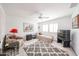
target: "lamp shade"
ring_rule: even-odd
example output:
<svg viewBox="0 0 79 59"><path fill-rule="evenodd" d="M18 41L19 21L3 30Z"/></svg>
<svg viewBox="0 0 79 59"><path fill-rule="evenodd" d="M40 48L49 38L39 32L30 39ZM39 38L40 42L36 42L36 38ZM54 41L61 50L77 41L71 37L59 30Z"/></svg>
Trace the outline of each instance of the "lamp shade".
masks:
<svg viewBox="0 0 79 59"><path fill-rule="evenodd" d="M9 31L12 33L17 33L19 31L15 28L14 28Z"/></svg>

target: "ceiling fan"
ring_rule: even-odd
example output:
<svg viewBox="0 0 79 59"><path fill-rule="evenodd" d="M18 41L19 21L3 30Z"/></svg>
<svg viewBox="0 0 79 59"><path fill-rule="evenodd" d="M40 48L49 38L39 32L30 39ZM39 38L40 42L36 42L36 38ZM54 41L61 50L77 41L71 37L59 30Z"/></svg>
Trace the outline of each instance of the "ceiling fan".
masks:
<svg viewBox="0 0 79 59"><path fill-rule="evenodd" d="M48 19L49 17L48 16L44 16L44 14L43 13L39 13L39 14L38 18L41 19Z"/></svg>
<svg viewBox="0 0 79 59"><path fill-rule="evenodd" d="M45 14L41 12L35 11L33 15L35 14L36 17L34 18L43 19L48 19L49 17L45 15Z"/></svg>

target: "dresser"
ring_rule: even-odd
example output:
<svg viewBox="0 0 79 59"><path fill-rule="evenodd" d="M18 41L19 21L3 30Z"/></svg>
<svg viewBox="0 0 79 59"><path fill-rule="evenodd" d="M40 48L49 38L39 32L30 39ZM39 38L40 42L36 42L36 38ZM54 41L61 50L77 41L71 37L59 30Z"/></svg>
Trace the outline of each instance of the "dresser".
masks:
<svg viewBox="0 0 79 59"><path fill-rule="evenodd" d="M70 30L60 30L57 35L57 41L58 43L62 43L63 45L63 47L70 47Z"/></svg>

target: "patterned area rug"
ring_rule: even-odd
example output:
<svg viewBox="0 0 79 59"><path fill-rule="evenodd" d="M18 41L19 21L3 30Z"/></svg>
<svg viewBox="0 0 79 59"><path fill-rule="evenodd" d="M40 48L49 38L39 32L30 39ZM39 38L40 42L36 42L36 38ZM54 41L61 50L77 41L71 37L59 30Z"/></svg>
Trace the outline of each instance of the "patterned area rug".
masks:
<svg viewBox="0 0 79 59"><path fill-rule="evenodd" d="M41 42L36 42L36 43L29 45L26 47L24 47L25 53L26 51L27 56L69 56L69 54L65 51L61 49L55 47L49 44Z"/></svg>

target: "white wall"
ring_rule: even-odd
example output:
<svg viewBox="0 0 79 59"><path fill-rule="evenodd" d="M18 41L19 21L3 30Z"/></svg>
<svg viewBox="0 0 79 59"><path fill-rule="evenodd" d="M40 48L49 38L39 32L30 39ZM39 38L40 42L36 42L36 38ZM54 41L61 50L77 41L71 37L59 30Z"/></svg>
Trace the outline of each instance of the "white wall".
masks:
<svg viewBox="0 0 79 59"><path fill-rule="evenodd" d="M79 55L79 29L73 29L72 32L72 47L77 55Z"/></svg>
<svg viewBox="0 0 79 59"><path fill-rule="evenodd" d="M0 48L2 48L2 43L5 33L5 18L6 16L4 11L1 5L0 6L0 39L1 43L0 44Z"/></svg>
<svg viewBox="0 0 79 59"><path fill-rule="evenodd" d="M72 47L77 55L79 55L79 28L77 29L72 29L72 42L71 40L72 44ZM79 5L76 5L78 6L74 8L72 16L72 20L75 16L79 15Z"/></svg>
<svg viewBox="0 0 79 59"><path fill-rule="evenodd" d="M40 29L39 31L42 32L42 25L44 24L57 23L58 23L58 30L63 29L64 30L68 29L72 29L72 22L71 15L66 16L55 19L53 19L49 21L39 23ZM45 33L44 31L44 34L48 35L46 34L51 35L54 37L54 40L58 39L57 38L57 33Z"/></svg>
<svg viewBox="0 0 79 59"><path fill-rule="evenodd" d="M38 30L38 25L36 21L36 20L31 19L27 18L20 17L14 16L7 16L6 25L6 33L8 33L9 32L11 28L15 27L18 28L18 34L22 35L26 35L27 33L31 33L39 31ZM34 31L32 32L23 32L23 23L30 23L34 25Z"/></svg>
<svg viewBox="0 0 79 59"><path fill-rule="evenodd" d="M78 15L79 13L79 3L77 6L73 8L73 11L72 18Z"/></svg>

